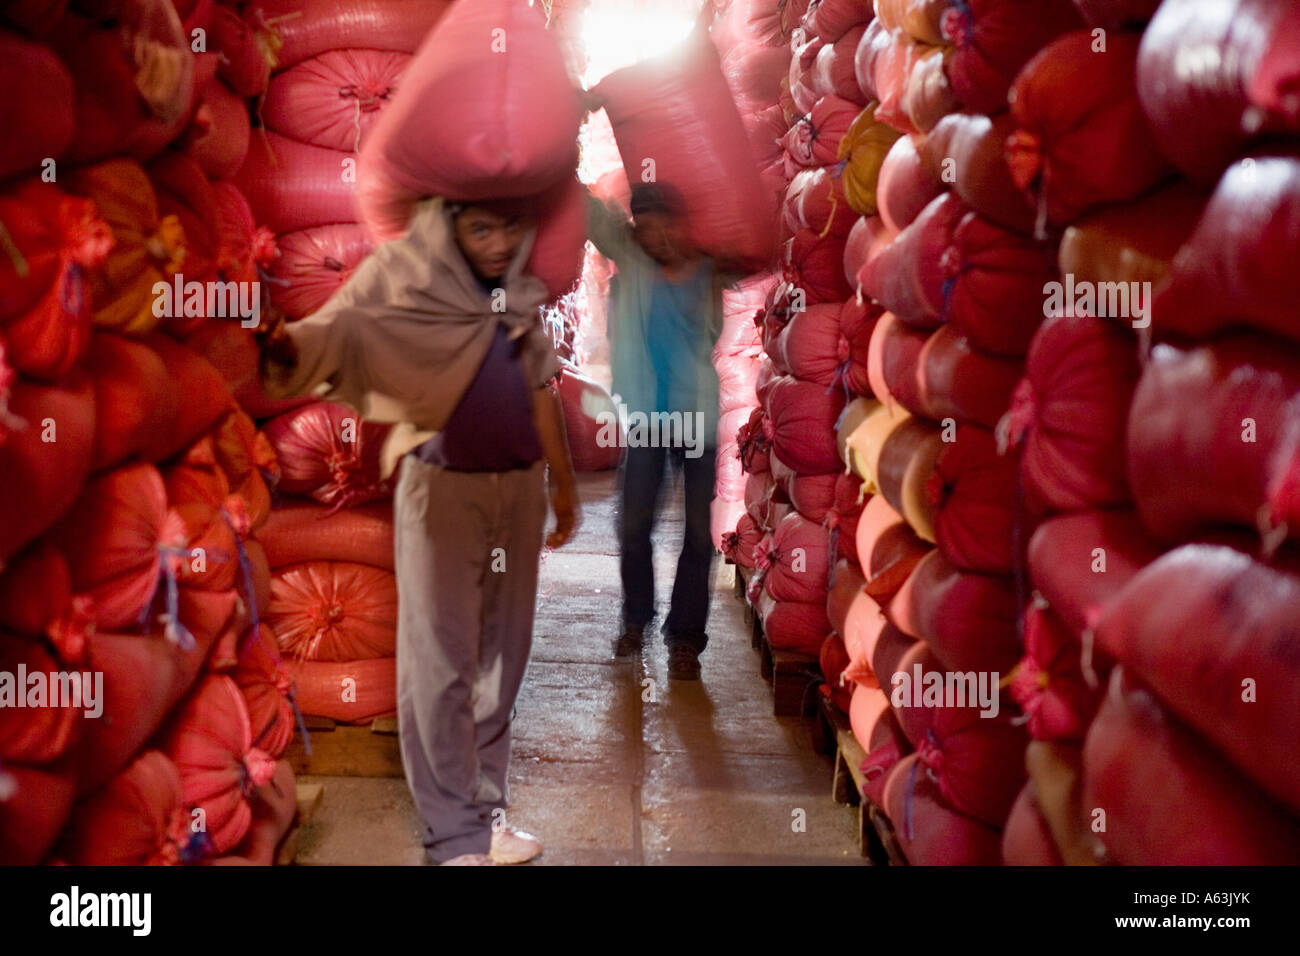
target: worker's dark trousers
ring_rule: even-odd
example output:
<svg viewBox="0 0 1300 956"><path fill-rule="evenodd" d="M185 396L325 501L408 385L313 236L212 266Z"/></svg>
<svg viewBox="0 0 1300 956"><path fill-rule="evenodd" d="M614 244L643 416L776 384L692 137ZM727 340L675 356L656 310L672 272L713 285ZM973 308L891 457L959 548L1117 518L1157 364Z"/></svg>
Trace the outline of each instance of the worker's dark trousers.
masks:
<svg viewBox="0 0 1300 956"><path fill-rule="evenodd" d="M464 853L488 853L494 819L502 819L508 798L507 775L511 742L510 721L531 648L539 559L547 510L544 464L506 473L457 473L407 455L402 460L394 501L395 563L398 590L397 699L401 750L407 781L427 829L425 843L431 861L442 862Z"/></svg>
<svg viewBox="0 0 1300 956"><path fill-rule="evenodd" d="M666 644L686 643L702 651L708 642L705 630L709 610L714 549L710 529L710 510L714 494L716 449L706 448L699 458L687 458L683 448L627 448L620 470L621 504L619 523L624 627L647 627L655 617L655 587L651 535L667 463L671 460L682 471L685 503L685 534L677 565L670 607L663 629Z"/></svg>

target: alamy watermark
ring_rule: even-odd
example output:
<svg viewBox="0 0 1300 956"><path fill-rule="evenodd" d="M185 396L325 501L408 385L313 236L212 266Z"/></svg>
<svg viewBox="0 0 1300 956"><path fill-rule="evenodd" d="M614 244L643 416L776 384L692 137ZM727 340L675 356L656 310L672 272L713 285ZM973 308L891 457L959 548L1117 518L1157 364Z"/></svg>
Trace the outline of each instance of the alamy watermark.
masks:
<svg viewBox="0 0 1300 956"><path fill-rule="evenodd" d="M16 672L0 671L0 709L13 708L62 708L82 709L86 718L99 718L103 712L103 672L28 672L25 664L19 663Z"/></svg>
<svg viewBox="0 0 1300 956"><path fill-rule="evenodd" d="M925 671L918 661L910 671L896 671L891 678L892 690L889 701L896 708L943 707L947 708L980 707L980 717L997 718L1000 705L1000 676L997 672L979 671Z"/></svg>
<svg viewBox="0 0 1300 956"><path fill-rule="evenodd" d="M1045 317L1061 316L1065 317L1090 316L1109 318L1130 319L1135 330L1150 327L1151 317L1152 283L1148 281L1108 282L1077 281L1071 272L1063 275L1064 282L1052 281L1044 284L1043 293L1045 297L1043 312Z"/></svg>
<svg viewBox="0 0 1300 956"><path fill-rule="evenodd" d="M605 410L595 415L599 429L596 440L599 447L656 448L684 448L686 457L694 459L702 456L706 445L704 416L703 412L652 412L630 411L618 396L614 396L617 412Z"/></svg>
<svg viewBox="0 0 1300 956"><path fill-rule="evenodd" d="M178 272L171 283L164 281L156 282L152 288L154 299L152 311L156 318L191 318L239 318L241 327L252 329L259 326L261 319L261 282L185 281L184 276Z"/></svg>

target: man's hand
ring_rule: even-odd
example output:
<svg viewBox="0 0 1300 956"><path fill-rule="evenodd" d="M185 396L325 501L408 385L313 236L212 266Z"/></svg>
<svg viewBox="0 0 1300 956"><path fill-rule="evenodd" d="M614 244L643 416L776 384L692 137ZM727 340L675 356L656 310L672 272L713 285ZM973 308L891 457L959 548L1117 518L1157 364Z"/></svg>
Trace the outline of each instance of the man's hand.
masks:
<svg viewBox="0 0 1300 956"><path fill-rule="evenodd" d="M558 549L570 540L580 524L580 511L577 501L576 488L570 476L553 476L550 485L550 497L551 505L556 517L556 527L546 538L547 548Z"/></svg>

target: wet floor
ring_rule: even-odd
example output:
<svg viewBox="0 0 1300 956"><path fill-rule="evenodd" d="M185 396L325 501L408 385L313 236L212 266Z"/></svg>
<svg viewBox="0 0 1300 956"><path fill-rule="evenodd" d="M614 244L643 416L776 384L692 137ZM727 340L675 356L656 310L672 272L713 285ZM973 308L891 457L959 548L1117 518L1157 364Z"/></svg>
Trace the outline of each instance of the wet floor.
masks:
<svg viewBox="0 0 1300 956"><path fill-rule="evenodd" d="M831 800L831 760L810 750L807 726L798 718L773 718L771 687L762 679L739 602L732 594L732 569L718 560L709 630L711 643L701 658L702 682L668 682L663 643L649 645L638 662L614 662L609 647L617 629L619 592L613 472L582 477L584 524L572 543L543 559L532 660L516 709L508 822L539 835L547 850L533 865L595 864L658 865L670 864L791 865L858 864L855 813ZM310 777L324 784L324 802L302 837L297 862L316 865L364 864L422 865L421 826L403 779ZM681 539L681 509L665 505L656 534L656 566L662 616Z"/></svg>

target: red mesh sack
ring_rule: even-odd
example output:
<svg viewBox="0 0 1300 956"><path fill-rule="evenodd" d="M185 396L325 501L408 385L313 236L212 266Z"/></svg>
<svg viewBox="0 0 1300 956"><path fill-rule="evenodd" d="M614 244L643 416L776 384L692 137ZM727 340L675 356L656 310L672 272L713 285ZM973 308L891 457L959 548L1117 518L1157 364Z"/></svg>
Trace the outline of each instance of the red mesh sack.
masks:
<svg viewBox="0 0 1300 956"><path fill-rule="evenodd" d="M1012 674L1008 690L1026 717L1026 729L1035 740L1082 740L1099 702L1100 693L1089 686L1082 670L1080 642L1055 613L1040 602L1031 605L1025 610L1024 625L1025 654Z"/></svg>
<svg viewBox="0 0 1300 956"><path fill-rule="evenodd" d="M1016 536L1027 537L1027 519L1017 513L1017 490L1020 467L1017 454L1000 455L994 433L978 426L960 425L955 431L955 440L947 444L936 463L929 489L936 508L935 525L936 543L945 558L960 570L994 574L1010 574L1017 565L1015 549Z"/></svg>
<svg viewBox="0 0 1300 956"><path fill-rule="evenodd" d="M1003 831L1002 846L1002 863L1008 866L1065 866L1050 828L1038 804L1033 784L1030 780L1021 791L1009 814Z"/></svg>
<svg viewBox="0 0 1300 956"><path fill-rule="evenodd" d="M244 17L257 31L260 45L274 52L274 69L286 70L307 59L328 51L348 48L355 45L358 37L364 37L366 49L412 53L451 5L450 0L257 0L245 5Z"/></svg>
<svg viewBox="0 0 1300 956"><path fill-rule="evenodd" d="M852 28L837 40L828 42L820 48L813 66L812 79L814 88L820 97L834 95L864 107L870 101L857 82L855 62L857 48L866 29L866 22Z"/></svg>
<svg viewBox="0 0 1300 956"><path fill-rule="evenodd" d="M217 210L218 249L217 256L217 267L222 278L227 281L255 281L259 278L258 267L268 266L277 255L274 238L267 229L257 227L247 200L236 186L226 182L214 182L211 186Z"/></svg>
<svg viewBox="0 0 1300 956"><path fill-rule="evenodd" d="M1074 0L1076 6L1089 26L1116 29L1128 26L1136 27L1145 26L1150 20L1160 5L1160 0Z"/></svg>
<svg viewBox="0 0 1300 956"><path fill-rule="evenodd" d="M0 476L0 564L52 525L76 499L89 474L96 423L95 392L87 380L70 379L65 387L52 387L16 382L4 403L6 388L0 385ZM12 374L0 354L0 381ZM56 441L44 441L42 435L56 437Z"/></svg>
<svg viewBox="0 0 1300 956"><path fill-rule="evenodd" d="M1199 182L1211 184L1251 140L1279 133L1296 134L1298 117L1294 104L1267 94L1270 63L1289 65L1271 74L1281 80L1272 89L1283 91L1294 86L1298 12L1292 5L1271 0L1229 0L1214 4L1177 0L1162 4L1143 34L1136 74L1139 98L1161 150L1182 170Z"/></svg>
<svg viewBox="0 0 1300 956"><path fill-rule="evenodd" d="M0 197L0 221L8 234L9 254L0 264L0 327L5 339L5 356L9 365L30 378L58 382L80 362L90 337L92 304L86 274L103 263L114 240L108 225L96 217L93 202L71 197L52 185L31 178Z"/></svg>
<svg viewBox="0 0 1300 956"><path fill-rule="evenodd" d="M911 410L939 421L949 418L994 428L1008 409L1024 368L1020 361L985 354L973 349L968 341L950 326L944 326L931 335L918 358L918 405Z"/></svg>
<svg viewBox="0 0 1300 956"><path fill-rule="evenodd" d="M1057 226L1073 221L1082 212L1097 205L1134 199L1174 172L1156 146L1137 97L1134 74L1140 36L1121 32L1106 37L1105 48L1099 51L1093 31L1081 30L1063 35L1042 49L1022 70L1011 92L1012 113L1020 127L1007 142L1007 162L1017 183L1038 204L1040 219Z"/></svg>
<svg viewBox="0 0 1300 956"><path fill-rule="evenodd" d="M155 192L142 166L130 159L118 159L75 169L68 178L68 190L93 202L98 217L110 227L114 242L102 264L88 274L94 325L138 335L157 327L161 317L155 313L155 283L170 283L182 266L186 251L184 232L176 216L160 216Z"/></svg>
<svg viewBox="0 0 1300 956"><path fill-rule="evenodd" d="M776 104L781 92L781 82L787 75L790 63L790 52L782 47L773 47L745 40L724 55L721 66L730 91L742 116L768 108Z"/></svg>
<svg viewBox="0 0 1300 956"><path fill-rule="evenodd" d="M915 746L923 771L933 778L945 800L957 810L991 826L1001 828L1026 777L1024 751L1029 739L1022 728L1013 724L1007 710L999 706L996 712L983 709L982 703L973 701L964 706L894 706L901 728ZM905 656L892 680L891 701L912 704L925 699L924 690L916 689L918 678L929 673L945 674L935 666L939 663L920 646ZM974 690L968 680L957 686L956 694L967 695ZM904 684L899 681L903 673L910 679ZM985 683L993 677L989 674L981 674ZM992 694L996 697L999 688L992 686Z"/></svg>
<svg viewBox="0 0 1300 956"><path fill-rule="evenodd" d="M410 54L372 49L339 49L324 52L277 74L270 84L262 110L263 119L269 129L303 143L346 152L359 152L363 142L394 97L411 58Z"/></svg>
<svg viewBox="0 0 1300 956"><path fill-rule="evenodd" d="M1009 89L1020 70L1040 49L1065 32L1081 28L1084 24L1071 0L970 0L951 6L942 16L941 27L945 39L956 47L947 68L948 77L959 100L973 113L995 114L1006 108Z"/></svg>
<svg viewBox="0 0 1300 956"><path fill-rule="evenodd" d="M251 824L251 809L246 798L251 791L267 782L274 772L275 762L266 752L252 745L248 714L243 697L234 681L225 676L213 675L203 679L171 721L162 739L162 748L173 761L180 776L184 801L201 811L214 853L223 853L237 845Z"/></svg>
<svg viewBox="0 0 1300 956"><path fill-rule="evenodd" d="M146 750L102 789L78 804L56 852L62 861L75 866L134 866L177 865L196 862L204 845L203 834L192 833L190 809L186 806L179 772L167 755L160 750Z"/></svg>
<svg viewBox="0 0 1300 956"><path fill-rule="evenodd" d="M756 566L765 571L764 588L769 595L779 602L799 602L819 605L824 616L829 576L828 551L829 541L826 529L796 513L792 513L777 525L771 543L764 553L756 557Z"/></svg>
<svg viewBox="0 0 1300 956"><path fill-rule="evenodd" d="M1162 549L1147 537L1135 512L1126 510L1093 510L1062 515L1045 520L1029 539L1028 568L1032 585L1048 603L1052 611L1074 634L1081 634L1090 626L1089 618L1093 610L1103 605L1146 565L1160 556Z"/></svg>
<svg viewBox="0 0 1300 956"><path fill-rule="evenodd" d="M956 113L943 117L929 133L920 149L923 162L932 177L951 186L964 203L995 224L1028 236L1034 233L1036 214L1034 207L1015 183L1005 157L1006 140L1017 128L1011 113L1005 111L992 118L978 114Z"/></svg>
<svg viewBox="0 0 1300 956"><path fill-rule="evenodd" d="M87 369L93 379L99 426L95 435L94 470L102 470L134 457L147 462L162 461L189 445L210 428L233 403L219 372L197 354L166 336L156 335L140 342L110 333L99 333L93 339L87 361Z"/></svg>
<svg viewBox="0 0 1300 956"><path fill-rule="evenodd" d="M871 19L871 8L858 0L816 0L809 5L803 22L807 29L828 43L834 43L852 29L860 24L864 24Z"/></svg>
<svg viewBox="0 0 1300 956"><path fill-rule="evenodd" d="M47 537L36 541L9 562L0 578L0 628L35 637L45 637L60 659L66 661L79 661L84 653L84 642L93 621L89 599L83 597L74 599L67 561L57 546Z"/></svg>
<svg viewBox="0 0 1300 956"><path fill-rule="evenodd" d="M280 254L269 271L277 281L271 285L271 299L291 320L306 317L320 307L349 280L355 270L374 248L363 227L356 224L343 223L318 227L284 234L278 240Z"/></svg>
<svg viewBox="0 0 1300 956"><path fill-rule="evenodd" d="M161 216L176 215L186 236L186 253L182 268L187 281L207 281L216 277L220 238L221 217L215 192L200 166L188 156L168 151L148 165L147 172L156 194Z"/></svg>
<svg viewBox="0 0 1300 956"><path fill-rule="evenodd" d="M267 423L264 432L274 452L280 468L279 490L292 494L308 495L321 503L341 508L388 496L391 492L380 478L380 451L391 426L362 421L353 409L339 403L319 402L286 413Z"/></svg>
<svg viewBox="0 0 1300 956"><path fill-rule="evenodd" d="M192 650L185 650L169 636L170 627L160 622L143 635L138 628L115 634L99 631L88 634L83 669L103 673L103 718L85 722L79 754L80 772L77 791L84 795L99 788L130 762L196 680L217 637L229 627L245 623L235 591L214 592L180 589L178 617L195 642Z"/></svg>
<svg viewBox="0 0 1300 956"><path fill-rule="evenodd" d="M1224 865L1290 865L1300 854L1300 826L1253 786L1205 742L1169 716L1150 692L1134 686L1118 671L1088 733L1083 752L1082 805L1106 811L1107 831L1098 835L1111 861L1126 865L1181 866ZM1188 822L1214 819L1212 829Z"/></svg>
<svg viewBox="0 0 1300 956"><path fill-rule="evenodd" d="M860 216L847 237L844 255L845 277L851 287L861 292L859 277L869 262L876 258L895 238L896 232L891 231L880 216Z"/></svg>
<svg viewBox="0 0 1300 956"><path fill-rule="evenodd" d="M543 11L504 0L489 0L470 5L454 5L426 37L407 69L400 86L365 141L360 158L358 208L373 237L383 240L404 229L418 198L437 194L457 201L539 195L565 182L575 171L579 109L557 40L547 31Z"/></svg>
<svg viewBox="0 0 1300 956"><path fill-rule="evenodd" d="M670 183L680 191L687 206L693 240L702 250L716 258L744 263L756 269L767 266L774 251L771 224L773 209L758 177L758 168L714 50L703 31L696 30L683 48L670 56L614 72L599 84L630 182L643 182L645 160L653 160L657 181Z"/></svg>
<svg viewBox="0 0 1300 956"><path fill-rule="evenodd" d="M295 728L292 665L280 658L276 634L267 626L261 625L247 636L237 664L231 675L243 694L249 715L253 745L275 757L280 756L291 742Z"/></svg>
<svg viewBox="0 0 1300 956"><path fill-rule="evenodd" d="M762 533L751 515L746 512L741 515L735 526L735 530L723 536L721 551L726 557L738 565L748 568L754 568L754 548L762 537Z"/></svg>
<svg viewBox="0 0 1300 956"><path fill-rule="evenodd" d="M0 859L13 866L34 866L43 863L69 819L75 797L78 768L74 759L69 757L54 766L38 768L14 764L6 765L3 772L12 780L12 791L0 813Z"/></svg>
<svg viewBox="0 0 1300 956"><path fill-rule="evenodd" d="M950 247L944 252L941 264L944 275L944 315L949 324L976 348L994 355L1017 357L1025 355L1044 317L1044 286L1060 279L1054 248L992 223L976 212L969 212L955 229Z"/></svg>
<svg viewBox="0 0 1300 956"><path fill-rule="evenodd" d="M1000 835L998 830L961 813L944 800L937 784L931 780L916 754L902 758L889 773L883 788L882 804L894 827L901 849L910 864L924 866L994 866L1000 862Z"/></svg>
<svg viewBox="0 0 1300 956"><path fill-rule="evenodd" d="M9 698L0 710L0 766L13 763L41 765L53 762L74 746L79 737L84 714L95 714L87 695L95 694L93 683L84 682L81 674L73 672L69 676L78 687L74 688L54 677L64 669L39 638L0 631L0 673L7 675L10 688ZM35 674L44 678L35 686L30 682ZM23 668L28 680L20 682L19 669ZM71 706L75 702L84 706Z"/></svg>
<svg viewBox="0 0 1300 956"><path fill-rule="evenodd" d="M768 397L768 413L771 425L771 445L778 457L797 472L804 474L823 474L841 469L834 427L846 400L842 391L833 390L828 394L825 387L785 377L774 383Z"/></svg>
<svg viewBox="0 0 1300 956"><path fill-rule="evenodd" d="M909 635L927 641L944 666L953 670L996 670L1000 673L1009 673L1021 657L1016 622L1018 610L1014 589L1009 578L963 572L955 568L936 550L920 561L887 609L892 623Z"/></svg>
<svg viewBox="0 0 1300 956"><path fill-rule="evenodd" d="M391 502L375 502L335 513L325 506L313 504L294 504L275 509L258 532L258 538L264 546L270 566L274 569L310 561L342 561L355 562L393 571L393 522Z"/></svg>
<svg viewBox="0 0 1300 956"><path fill-rule="evenodd" d="M828 168L805 169L793 178L787 192L783 208L785 224L792 234L807 228L821 236L847 237L859 216L848 206L841 179Z"/></svg>
<svg viewBox="0 0 1300 956"><path fill-rule="evenodd" d="M355 154L301 143L273 131L269 131L252 139L245 159L232 181L246 196L257 220L276 233L291 232L329 224L355 222L357 215L353 198L359 173L350 178L344 176L346 164L356 163Z"/></svg>
<svg viewBox="0 0 1300 956"><path fill-rule="evenodd" d="M56 54L47 46L28 40L6 30L0 33L0 84L8 93L4 119L4 128L20 135L8 135L0 149L0 181L18 174L37 169L47 157L61 157L74 135L74 90L72 76Z"/></svg>
<svg viewBox="0 0 1300 956"><path fill-rule="evenodd" d="M265 620L275 633L285 654L302 659L328 661L356 660L394 655L396 646L396 583L391 571L347 562L314 561L276 569L273 574L271 602L265 611Z"/></svg>
<svg viewBox="0 0 1300 956"><path fill-rule="evenodd" d="M1300 302L1292 277L1293 264L1300 251L1300 157L1291 155L1250 157L1233 164L1223 176L1190 237L1175 257L1167 281L1158 288L1152 308L1152 322L1161 331L1200 339L1237 325L1279 334L1295 341L1299 336L1295 319Z"/></svg>
<svg viewBox="0 0 1300 956"><path fill-rule="evenodd" d="M773 649L812 655L819 653L821 646L831 631L824 603L808 603L792 601L778 601L766 593L759 604L764 633Z"/></svg>
<svg viewBox="0 0 1300 956"><path fill-rule="evenodd" d="M196 91L195 60L190 48L190 35L184 32L170 4L141 3L114 12L114 19L106 25L68 13L48 38L70 72L75 88L75 120L72 140L59 159L69 163L86 164L126 154L144 162L161 151L182 131Z"/></svg>
<svg viewBox="0 0 1300 956"><path fill-rule="evenodd" d="M816 102L807 116L800 117L792 126L784 141L792 175L801 168L815 168L834 165L839 159L840 142L863 109L858 103L835 95L824 96Z"/></svg>
<svg viewBox="0 0 1300 956"><path fill-rule="evenodd" d="M1300 805L1300 771L1292 757L1297 730L1297 665L1291 651L1300 601L1300 581L1294 575L1270 568L1230 548L1192 544L1168 553L1140 572L1102 610L1094 627L1098 644L1163 701L1166 708L1225 755L1253 781L1295 811ZM1258 703L1242 707L1244 677L1253 677L1258 687ZM1222 675L1233 675L1225 688Z"/></svg>
<svg viewBox="0 0 1300 956"><path fill-rule="evenodd" d="M843 266L845 238L832 235L823 237L809 229L801 229L785 245L783 252L784 277L791 285L804 291L807 305L844 301L855 294L845 278Z"/></svg>
<svg viewBox="0 0 1300 956"><path fill-rule="evenodd" d="M854 686L843 681L842 676L849 662L843 641L837 633L831 633L825 640L819 653L819 665L824 678L822 693L841 712L848 715L854 691L849 688Z"/></svg>
<svg viewBox="0 0 1300 956"><path fill-rule="evenodd" d="M278 482L279 468L274 452L264 433L260 432L249 416L236 408L223 417L212 430L213 450L217 463L225 473L232 493L243 499L250 530L258 530L268 518L271 505L268 484Z"/></svg>
<svg viewBox="0 0 1300 956"><path fill-rule="evenodd" d="M1140 373L1135 342L1120 328L1107 320L1085 317L1048 319L1033 340L1026 366L1026 376L1017 387L1001 432L1007 441L1022 448L1022 477L1026 505L1032 512L1071 511L1125 504L1130 498L1124 467L1124 453L1129 410Z"/></svg>
<svg viewBox="0 0 1300 956"><path fill-rule="evenodd" d="M1281 438L1289 412L1287 402L1300 391L1300 360L1281 343L1256 336L1238 336L1186 351L1164 344L1154 348L1134 395L1128 421L1127 474L1143 525L1159 540L1178 543L1199 531L1227 524L1265 530L1271 458ZM1187 483L1188 475L1197 475L1196 482Z"/></svg>
<svg viewBox="0 0 1300 956"><path fill-rule="evenodd" d="M945 275L941 265L944 253L951 243L955 229L968 209L954 193L944 192L929 203L910 225L906 226L876 258L864 266L859 278L863 291L902 321L919 328L932 329L938 327L943 312Z"/></svg>
<svg viewBox="0 0 1300 956"><path fill-rule="evenodd" d="M252 147L261 148L263 131L259 130L257 136L253 135L247 102L229 89L223 81L213 80L204 87L203 99L188 128L178 142L185 153L198 163L206 175L215 179L227 179L235 175L245 163Z"/></svg>
<svg viewBox="0 0 1300 956"><path fill-rule="evenodd" d="M881 607L887 606L919 562L931 549L930 545L920 539L883 495L873 495L867 501L856 528L856 550L865 578L865 589Z"/></svg>
<svg viewBox="0 0 1300 956"><path fill-rule="evenodd" d="M239 14L228 5L214 4L208 26L211 48L219 52L222 61L218 71L221 78L243 99L258 97L266 90L270 67L270 63L264 47L259 43L255 31L249 22L240 18Z"/></svg>
<svg viewBox="0 0 1300 956"><path fill-rule="evenodd" d="M396 662L394 657L336 663L332 662L305 661L295 664L293 673L300 708L305 715L321 716L346 723L367 723L377 717L396 713Z"/></svg>
<svg viewBox="0 0 1300 956"><path fill-rule="evenodd" d="M910 225L930 203L943 193L943 183L930 175L922 162L913 137L904 136L897 139L886 155L880 169L876 189L877 205L881 219L890 230L898 232Z"/></svg>

